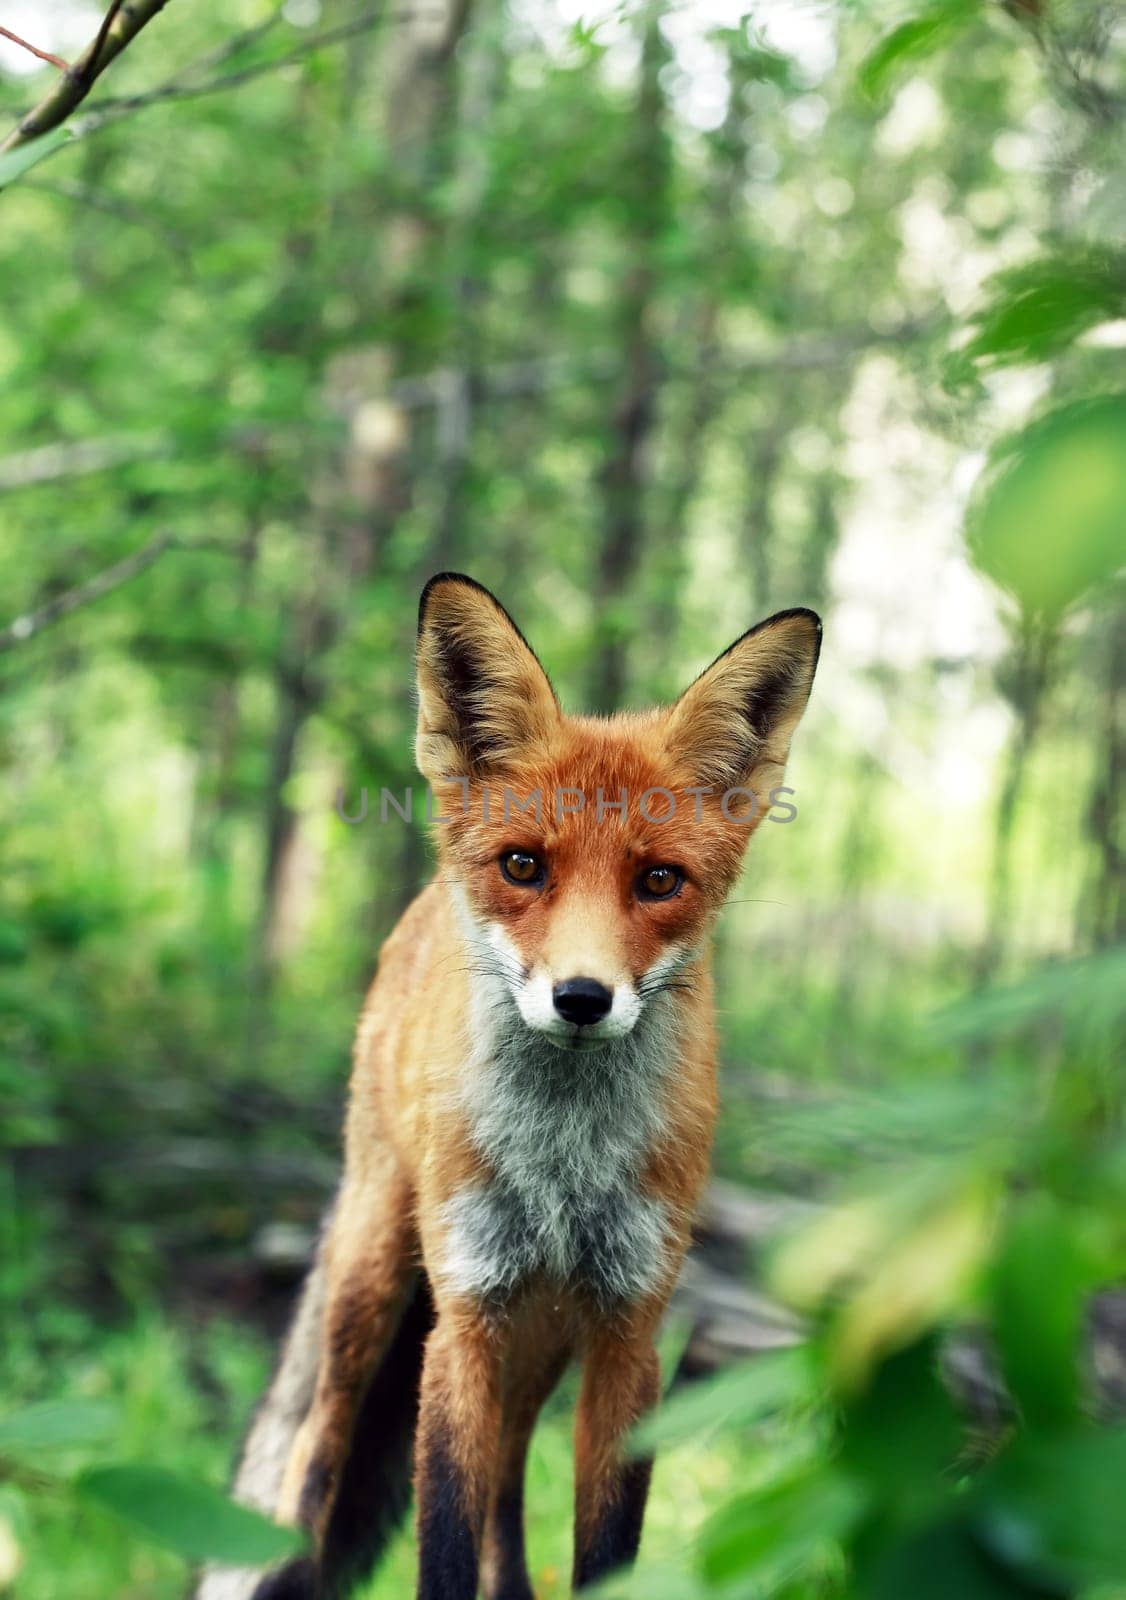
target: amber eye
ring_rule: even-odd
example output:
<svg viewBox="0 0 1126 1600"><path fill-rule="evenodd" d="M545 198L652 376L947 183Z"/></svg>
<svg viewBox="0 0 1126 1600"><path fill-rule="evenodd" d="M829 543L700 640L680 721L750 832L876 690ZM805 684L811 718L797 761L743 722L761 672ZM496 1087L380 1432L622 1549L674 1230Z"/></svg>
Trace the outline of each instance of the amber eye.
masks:
<svg viewBox="0 0 1126 1600"><path fill-rule="evenodd" d="M511 851L504 854L500 859L501 872L508 881L523 886L538 886L544 879L545 869L541 860L532 853L523 851Z"/></svg>
<svg viewBox="0 0 1126 1600"><path fill-rule="evenodd" d="M641 898L654 900L670 898L679 889L683 881L683 874L675 867L664 865L649 868L639 877L637 887Z"/></svg>

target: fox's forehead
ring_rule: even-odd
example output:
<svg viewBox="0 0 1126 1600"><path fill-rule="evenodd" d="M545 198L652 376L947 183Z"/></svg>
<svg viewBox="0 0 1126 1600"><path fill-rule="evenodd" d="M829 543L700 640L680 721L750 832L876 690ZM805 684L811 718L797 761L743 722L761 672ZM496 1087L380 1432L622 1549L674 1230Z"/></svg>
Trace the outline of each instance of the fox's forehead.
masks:
<svg viewBox="0 0 1126 1600"><path fill-rule="evenodd" d="M673 788L675 780L661 742L658 713L631 713L608 718L578 717L561 719L558 733L535 767L520 775L512 789L528 793L537 788L552 800L551 812L575 817L595 808L601 795L605 812L625 796L630 813L642 818L639 801L649 791ZM656 797L648 809L660 809Z"/></svg>
<svg viewBox="0 0 1126 1600"><path fill-rule="evenodd" d="M592 748L578 739L568 740L534 768L490 786L490 819L509 831L563 854L572 843L589 851L596 839L616 853L642 854L659 846L666 813L676 809L670 775L639 741L615 730L615 735L601 739Z"/></svg>

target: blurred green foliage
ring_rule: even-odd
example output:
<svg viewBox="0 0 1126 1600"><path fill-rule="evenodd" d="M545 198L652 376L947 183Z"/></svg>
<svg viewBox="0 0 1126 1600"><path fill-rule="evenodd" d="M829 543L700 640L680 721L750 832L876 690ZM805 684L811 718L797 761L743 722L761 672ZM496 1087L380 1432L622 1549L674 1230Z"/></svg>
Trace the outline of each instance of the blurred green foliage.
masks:
<svg viewBox="0 0 1126 1600"><path fill-rule="evenodd" d="M297 1535L232 1502L218 1490L155 1465L151 1462L98 1464L67 1474L64 1464L105 1445L122 1429L123 1418L112 1402L83 1398L34 1404L0 1418L0 1474L37 1495L66 1492L111 1511L146 1538L192 1561L213 1559L250 1564L282 1557L300 1544ZM62 1454L63 1469L51 1468Z"/></svg>
<svg viewBox="0 0 1126 1600"><path fill-rule="evenodd" d="M795 603L825 611L827 651L793 763L796 821L762 829L718 934L725 1096L715 1162L723 1177L816 1209L759 1267L763 1285L806 1317L806 1341L675 1393L648 1436L662 1443L641 1569L609 1591L653 1597L1118 1596L1126 1592L1114 1358L1091 1307L1123 1274L1122 1056L1126 983L1126 414L1122 388L1126 61L1113 6L1085 0L767 6L723 16L665 4L581 11L519 3L450 10L444 46L406 13L206 0L168 10L135 40L64 130L3 156L0 515L0 1580L25 1600L176 1595L187 1558L259 1548L220 1494L237 1435L263 1382L283 1301L268 1262L278 1227L310 1231L332 1187L350 1030L379 942L428 869L419 829L340 823L333 797L411 783L411 648L419 583L437 567L466 566L512 606L573 706L667 698L756 616ZM528 1491L532 1569L543 1600L566 1592L570 1485L565 1395L536 1438ZM1005 1381L1000 1420L975 1428L962 1367L967 1327ZM12 123L52 80L4 68L0 104ZM371 1595L409 1593L413 1554L405 1534ZM140 555L133 576L53 620L59 602ZM58 6L59 48L76 55L90 17Z"/></svg>
<svg viewBox="0 0 1126 1600"><path fill-rule="evenodd" d="M1124 544L1123 508L1126 504L1126 395L1115 395L1054 410L1020 435L1007 439L984 485L970 528L970 547L979 566L1009 591L1030 614L1055 620L1094 586L1109 583L1122 563Z"/></svg>
<svg viewBox="0 0 1126 1600"><path fill-rule="evenodd" d="M741 1437L751 1479L704 1524L692 1563L675 1583L664 1570L662 1595L846 1595L865 1600L907 1595L1106 1595L1126 1583L1126 1540L1117 1491L1126 1467L1126 1427L1098 1416L1099 1363L1121 1359L1090 1344L1089 1306L1095 1289L1121 1281L1126 1264L1122 1084L1113 1082L1114 1106L1107 1105L1108 1073L1120 1063L1126 1035L1126 988L1119 985L1096 1026L1065 1003L1087 992L1092 973L1081 966L1054 975L1049 1000L999 1007L993 995L963 1006L963 1020L1016 1052L1049 1015L1055 1024L1051 1068L1033 1092L1013 1063L1001 1072L1005 1093L986 1097L979 1083L947 1083L940 1125L961 1135L949 1143L936 1136L933 1097L906 1139L901 1112L873 1102L863 1125L868 1156L818 1217L780 1245L769 1277L782 1297L812 1316L811 1338L801 1350L770 1355L671 1398L637 1443L687 1448L718 1428ZM985 1329L1008 1398L1006 1423L976 1440L967 1425L967 1395L942 1343L952 1328ZM606 1590L636 1597L652 1592L647 1568ZM800 1144L811 1110L785 1112L789 1140Z"/></svg>

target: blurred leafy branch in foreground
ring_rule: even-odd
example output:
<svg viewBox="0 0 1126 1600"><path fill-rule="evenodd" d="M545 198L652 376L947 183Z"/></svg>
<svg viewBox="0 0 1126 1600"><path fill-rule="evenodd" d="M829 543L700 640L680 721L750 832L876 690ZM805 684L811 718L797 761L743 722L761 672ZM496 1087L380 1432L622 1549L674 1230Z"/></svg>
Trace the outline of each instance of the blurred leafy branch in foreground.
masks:
<svg viewBox="0 0 1126 1600"><path fill-rule="evenodd" d="M673 1393L637 1443L682 1452L727 1433L737 1439L747 1470L703 1525L689 1569L644 1567L605 1586L608 1595L679 1600L825 1596L862 1600L1109 1596L1126 1581L1126 1529L1118 1503L1126 1469L1126 1429L1113 1418L1121 1348L1101 1352L1092 1334L1092 1297L1126 1275L1126 1143L1120 1063L1126 1039L1126 948L1114 948L1001 989L987 990L936 1016L927 1028L933 1044L989 1047L992 1066L978 1076L841 1099L830 1122L820 1104L777 1111L761 1135L776 1151L837 1174L821 1209L775 1249L767 1278L778 1297L808 1320L805 1342ZM139 1535L191 1560L263 1561L285 1552L294 1537L227 1502L217 1491L153 1462L93 1465L117 1430L114 1408L102 1400L31 1406L0 1420L0 1523L18 1539L30 1496L76 1495L125 1519ZM969 1329L996 1371L1002 1403L983 1424L959 1379L958 1344Z"/></svg>
<svg viewBox="0 0 1126 1600"><path fill-rule="evenodd" d="M25 1527L27 1496L74 1497L123 1520L137 1535L194 1563L210 1559L236 1564L260 1565L293 1552L301 1537L230 1501L224 1494L200 1481L151 1462L106 1462L101 1454L121 1428L121 1418L115 1405L108 1400L78 1398L33 1404L0 1417L0 1591L7 1588L19 1570L19 1537Z"/></svg>
<svg viewBox="0 0 1126 1600"><path fill-rule="evenodd" d="M1119 1063L1126 1038L1126 949L1116 949L1013 988L981 995L935 1021L935 1037L973 1038L1011 1052L991 1076L857 1104L843 1125L868 1154L864 1171L839 1182L836 1200L777 1248L769 1275L778 1296L809 1318L810 1340L675 1394L637 1441L683 1449L719 1431L735 1432L746 1452L747 1482L704 1525L689 1573L644 1570L606 1587L608 1595L700 1597L843 1595L858 1600L1003 1600L1007 1597L1105 1595L1126 1582L1126 1523L1121 1514L1121 1487L1126 1478L1126 1427L1106 1417L1109 1404L1091 1329L1091 1296L1126 1274L1126 1148ZM973 1328L1003 1384L1001 1407L988 1428L971 1428L951 1330ZM768 1130L770 1140L815 1159L842 1131L818 1109L789 1114ZM1044 1067L1033 1084L1021 1059L1040 1045Z"/></svg>

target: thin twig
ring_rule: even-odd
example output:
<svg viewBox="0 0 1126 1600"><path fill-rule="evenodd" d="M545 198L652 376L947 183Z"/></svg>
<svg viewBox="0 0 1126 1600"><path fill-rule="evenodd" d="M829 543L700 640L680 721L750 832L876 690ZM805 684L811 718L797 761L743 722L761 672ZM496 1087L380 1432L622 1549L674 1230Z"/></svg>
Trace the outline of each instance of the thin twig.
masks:
<svg viewBox="0 0 1126 1600"><path fill-rule="evenodd" d="M224 64L269 34L284 18L284 11L279 9L258 24L227 40L190 63L178 77L191 75L198 72L209 71Z"/></svg>
<svg viewBox="0 0 1126 1600"><path fill-rule="evenodd" d="M939 324L936 315L908 319L883 329L863 325L828 335L797 339L761 350L731 351L715 363L716 378L736 381L752 374L811 371L841 363L871 347L904 344L935 330ZM507 363L484 369L478 376L480 398L487 401L521 399L562 388L611 381L616 374L618 357L612 349L590 351L578 359L557 355ZM450 381L450 368L441 368L397 381L391 388L389 398L407 410L420 410L439 402ZM698 361L671 361L661 375L676 379L698 372Z"/></svg>
<svg viewBox="0 0 1126 1600"><path fill-rule="evenodd" d="M163 9L167 0L133 0L123 7L123 0L112 0L94 40L40 102L20 120L0 145L0 153L20 146L59 126L86 97L95 81L146 24Z"/></svg>
<svg viewBox="0 0 1126 1600"><path fill-rule="evenodd" d="M38 58L53 65L63 71L69 71L69 63L63 59L47 51L43 50L19 36L4 26L0 25L0 35L33 54Z"/></svg>
<svg viewBox="0 0 1126 1600"><path fill-rule="evenodd" d="M173 433L109 436L37 446L0 457L0 495L173 454L182 447ZM937 316L914 318L885 329L856 328L764 349L733 351L714 363L714 378L734 382L749 375L811 371L842 364L872 347L905 345L934 331L940 325ZM614 352L595 350L576 362L568 357L549 357L506 363L483 369L478 376L478 398L483 403L500 403L532 397L560 389L605 383L614 376ZM260 452L273 442L305 441L309 431L303 427L283 428L260 421L207 435L204 448ZM443 368L397 380L386 393L386 398L407 412L423 411L438 403L449 384L449 369ZM679 381L700 370L697 361L670 362L668 376Z"/></svg>
<svg viewBox="0 0 1126 1600"><path fill-rule="evenodd" d="M173 453L176 440L169 434L133 434L54 443L34 447L0 458L0 494L96 472L141 460L156 459Z"/></svg>
<svg viewBox="0 0 1126 1600"><path fill-rule="evenodd" d="M226 40L215 48L196 58L145 95L145 103L165 97L176 98L186 83L200 73L210 71L224 64L256 44L284 20L284 13L280 10L273 13L261 23ZM91 115L97 127L101 125L100 112L130 105L140 96L118 97L109 96L98 101Z"/></svg>
<svg viewBox="0 0 1126 1600"><path fill-rule="evenodd" d="M0 458L0 495L147 460L163 459L175 454L184 447L174 432L108 436L36 446ZM269 427L263 422L250 422L209 433L202 447L207 450L230 449L256 458L272 442L286 443L291 440L303 444L308 436L308 428Z"/></svg>
<svg viewBox="0 0 1126 1600"><path fill-rule="evenodd" d="M117 195L92 186L61 179L24 178L20 187L25 191L36 191L82 205L143 229L166 248L173 256L180 274L189 278L194 274L191 253L184 238L166 226L144 206L133 204ZM0 493L7 486L0 477Z"/></svg>
<svg viewBox="0 0 1126 1600"><path fill-rule="evenodd" d="M93 132L124 115L157 103L192 99L231 89L299 62L322 48L343 42L383 23L402 23L423 20L429 15L425 10L414 10L392 13L373 7L342 24L312 36L289 52L195 84L173 80L153 90L130 96L110 97L99 101L84 124L83 132Z"/></svg>
<svg viewBox="0 0 1126 1600"><path fill-rule="evenodd" d="M218 541L185 541L168 531L158 535L139 550L117 562L85 582L72 588L35 610L18 617L0 632L0 655L27 641L80 608L97 601L145 571L169 550L227 549Z"/></svg>

